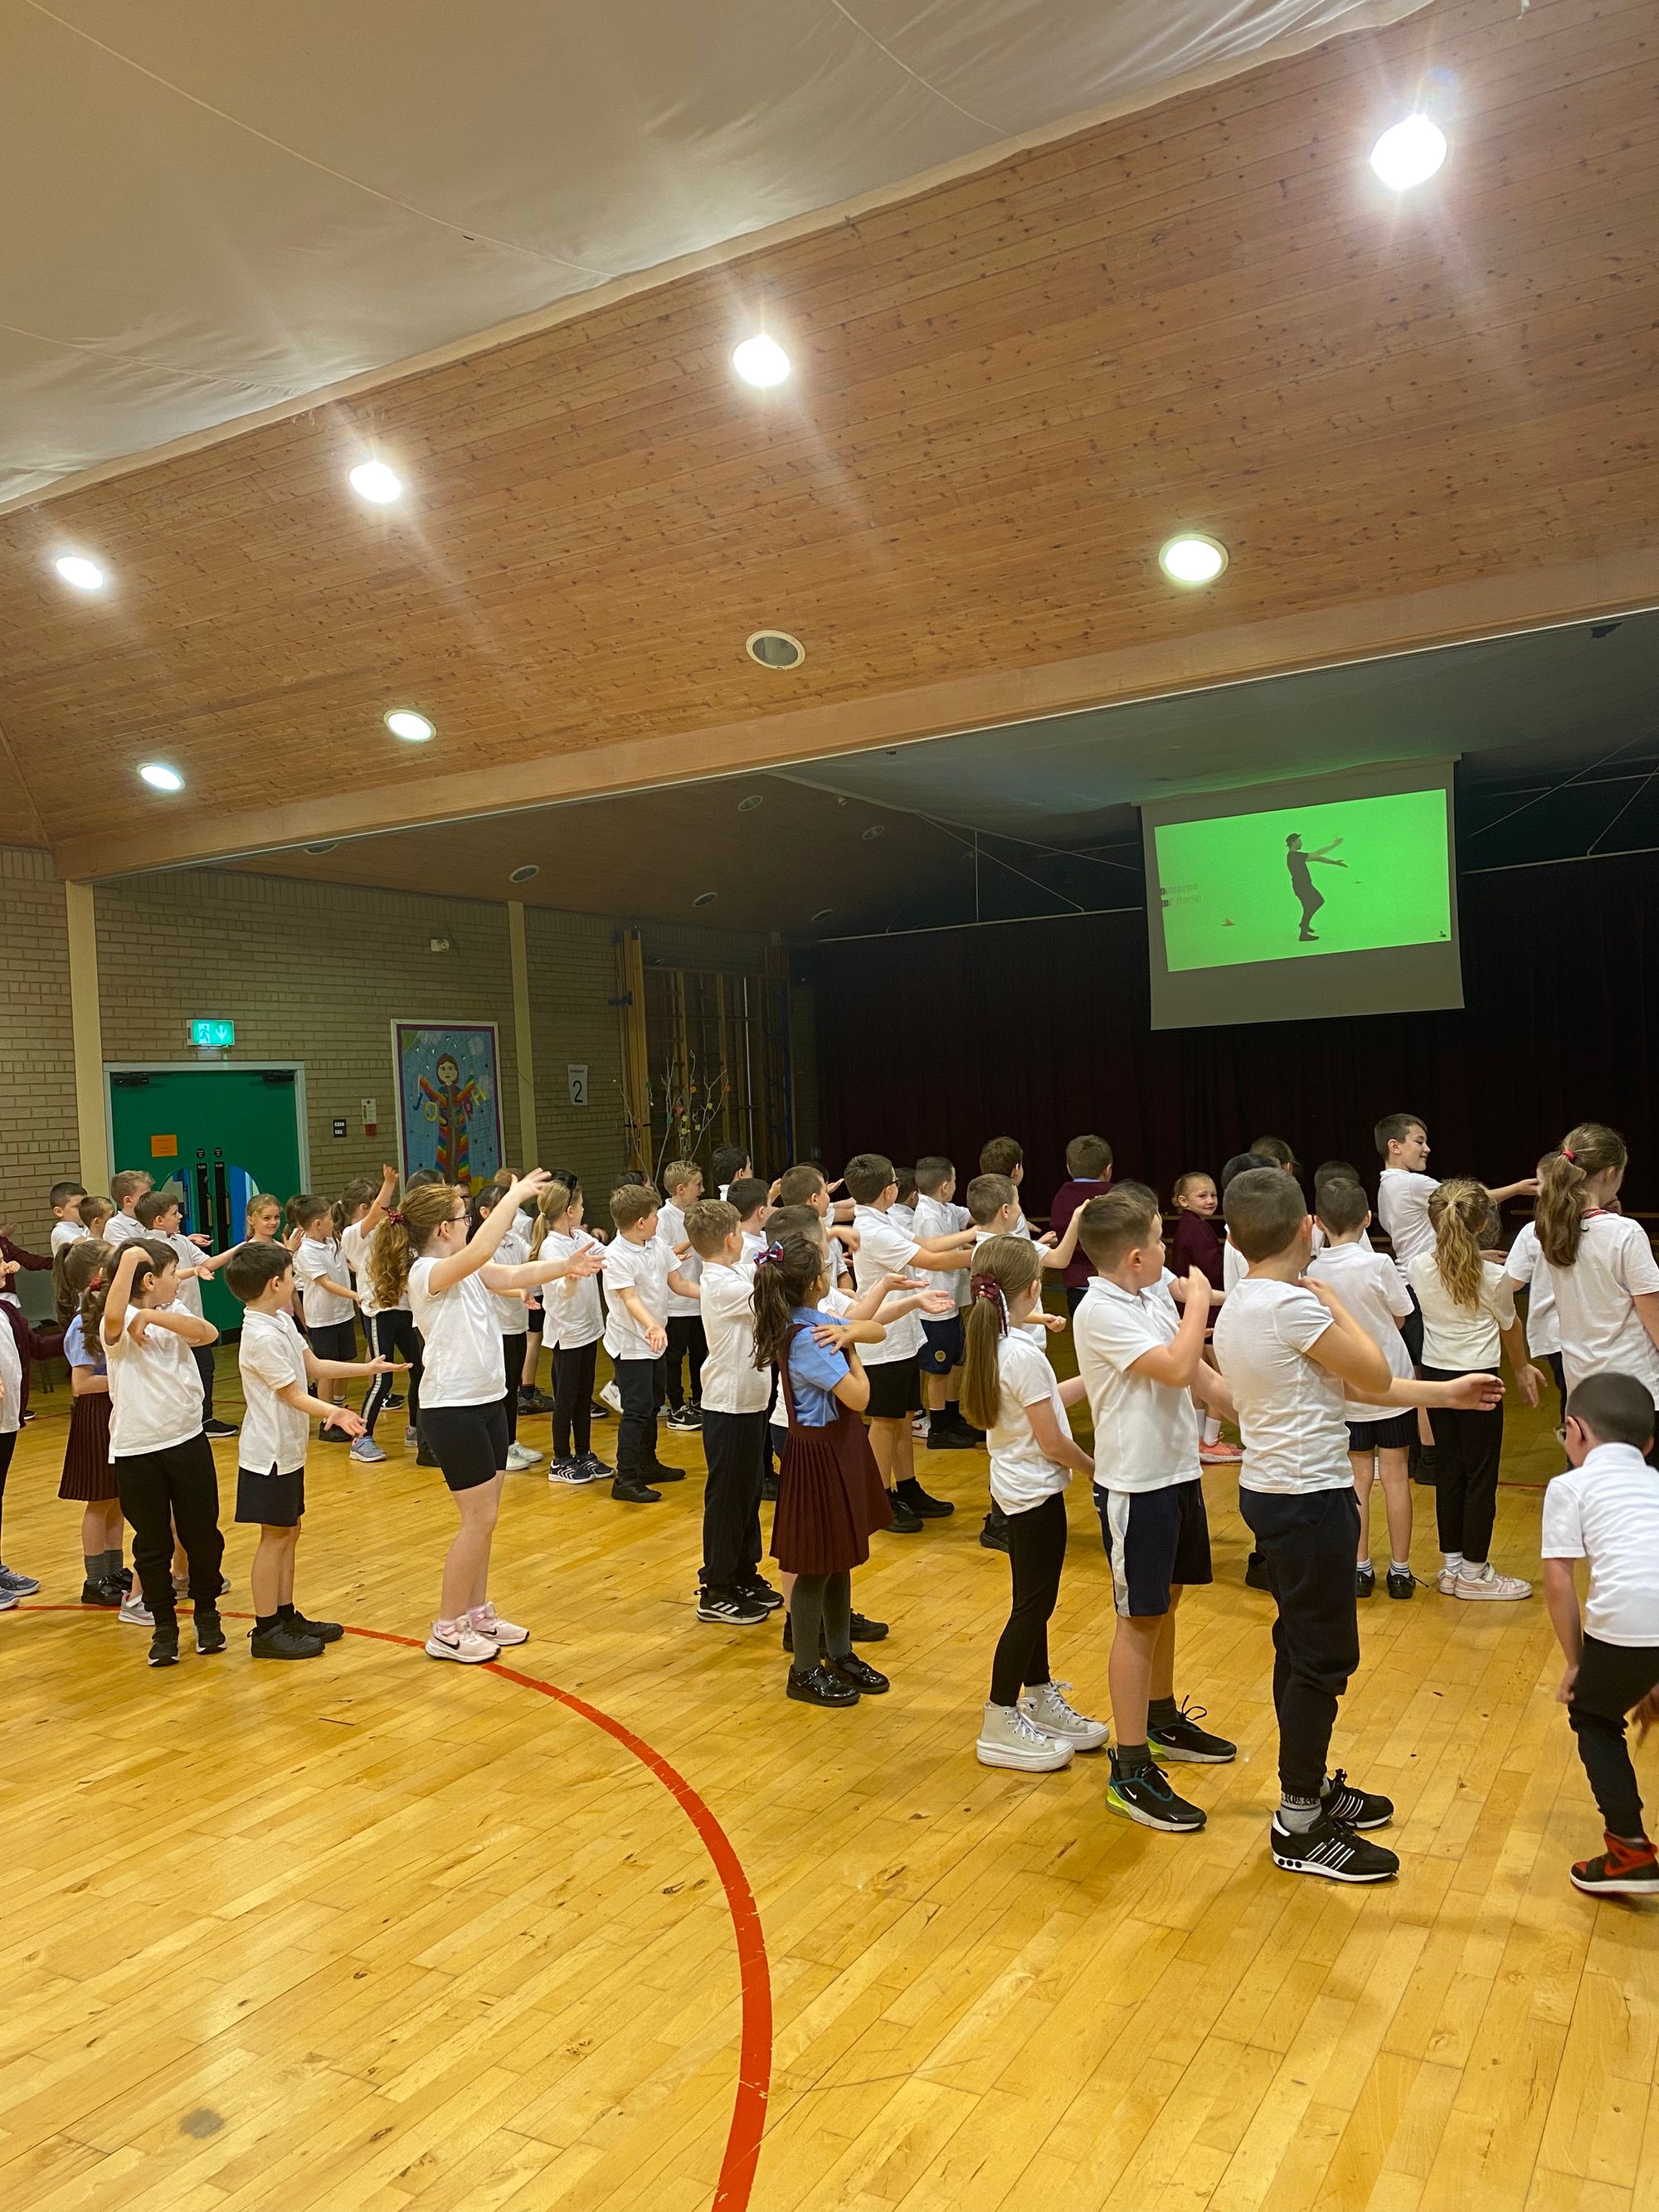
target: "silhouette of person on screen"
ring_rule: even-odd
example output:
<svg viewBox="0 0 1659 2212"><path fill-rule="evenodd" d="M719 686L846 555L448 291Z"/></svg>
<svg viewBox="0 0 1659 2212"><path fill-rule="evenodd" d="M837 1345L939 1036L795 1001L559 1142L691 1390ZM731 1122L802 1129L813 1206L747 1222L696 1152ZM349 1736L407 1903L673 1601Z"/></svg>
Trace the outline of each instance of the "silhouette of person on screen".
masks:
<svg viewBox="0 0 1659 2212"><path fill-rule="evenodd" d="M1327 847L1310 852L1304 851L1299 833L1291 833L1286 839L1286 863L1294 892L1302 908L1302 918L1298 942L1318 942L1310 925L1314 917L1325 903L1323 895L1315 885L1310 874L1310 862L1346 868L1346 862L1330 857L1343 840L1336 837Z"/></svg>

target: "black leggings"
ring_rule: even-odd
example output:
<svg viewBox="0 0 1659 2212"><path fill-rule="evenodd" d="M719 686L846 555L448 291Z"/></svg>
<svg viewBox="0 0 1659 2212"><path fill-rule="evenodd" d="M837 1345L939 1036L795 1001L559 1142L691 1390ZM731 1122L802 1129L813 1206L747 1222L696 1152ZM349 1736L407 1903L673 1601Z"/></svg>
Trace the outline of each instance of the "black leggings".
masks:
<svg viewBox="0 0 1659 2212"><path fill-rule="evenodd" d="M422 1344L410 1312L405 1309L386 1309L368 1318L371 1356L404 1360L410 1364L405 1387L409 1427L418 1425ZM398 1377L390 1373L373 1375L362 1411L368 1435L373 1436L376 1421L398 1383Z"/></svg>
<svg viewBox="0 0 1659 2212"><path fill-rule="evenodd" d="M847 1658L851 1651L850 1571L827 1576L796 1576L789 1600L794 1672L808 1674L818 1662L820 1638L832 1660Z"/></svg>
<svg viewBox="0 0 1659 2212"><path fill-rule="evenodd" d="M218 1523L218 1487L211 1445L203 1433L181 1443L161 1450L117 1458L114 1464L121 1512L133 1528L132 1560L146 1605L158 1625L176 1625L177 1614L172 1567L175 1532L188 1560L190 1595L198 1614L217 1611L224 1542Z"/></svg>
<svg viewBox="0 0 1659 2212"><path fill-rule="evenodd" d="M16 1431L0 1437L0 1513L3 1513L7 1478L16 1443ZM3 1563L3 1547L0 1545L0 1563Z"/></svg>
<svg viewBox="0 0 1659 2212"><path fill-rule="evenodd" d="M695 1407L700 1403L702 1371L707 1348L703 1323L699 1315L670 1315L666 1320L666 1359L665 1395L671 1410L678 1411L688 1401ZM683 1385L681 1372L683 1360L686 1369L686 1381Z"/></svg>
<svg viewBox="0 0 1659 2212"><path fill-rule="evenodd" d="M1462 1555L1473 1565L1487 1561L1493 1525L1504 1429L1502 1403L1490 1411L1437 1407L1429 1409L1436 1450L1434 1477L1438 1538L1443 1553ZM1431 1381L1449 1380L1470 1370L1447 1370L1424 1364L1422 1376Z"/></svg>
<svg viewBox="0 0 1659 2212"><path fill-rule="evenodd" d="M503 1401L507 1428L509 1447L517 1442L520 1380L525 1362L526 1331L502 1336L505 1387Z"/></svg>
<svg viewBox="0 0 1659 2212"><path fill-rule="evenodd" d="M1626 1716L1659 1681L1659 1648L1613 1646L1585 1635L1569 1708L1569 1720L1605 1828L1610 1834L1633 1840L1644 1835L1642 1803L1626 1738Z"/></svg>
<svg viewBox="0 0 1659 2212"><path fill-rule="evenodd" d="M1014 1706L1023 1687L1037 1687L1051 1680L1046 1631L1057 1601L1066 1551L1067 1524L1063 1493L1054 1492L1036 1507L1006 1516L1012 1583L1012 1607L994 1652L989 1698L996 1705Z"/></svg>
<svg viewBox="0 0 1659 2212"><path fill-rule="evenodd" d="M555 1399L552 1427L552 1450L555 1459L585 1456L590 1449L592 1403L599 1343L597 1339L578 1348L556 1347L553 1355Z"/></svg>

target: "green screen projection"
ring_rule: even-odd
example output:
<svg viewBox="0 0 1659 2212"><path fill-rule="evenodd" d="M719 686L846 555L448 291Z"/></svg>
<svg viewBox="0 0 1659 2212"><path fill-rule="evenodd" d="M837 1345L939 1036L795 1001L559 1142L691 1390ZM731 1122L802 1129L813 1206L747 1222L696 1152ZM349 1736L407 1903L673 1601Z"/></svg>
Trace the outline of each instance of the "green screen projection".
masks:
<svg viewBox="0 0 1659 2212"><path fill-rule="evenodd" d="M1166 964L1170 972L1450 942L1451 923L1447 795L1443 788L1382 796L1363 797L1160 825L1154 831Z"/></svg>

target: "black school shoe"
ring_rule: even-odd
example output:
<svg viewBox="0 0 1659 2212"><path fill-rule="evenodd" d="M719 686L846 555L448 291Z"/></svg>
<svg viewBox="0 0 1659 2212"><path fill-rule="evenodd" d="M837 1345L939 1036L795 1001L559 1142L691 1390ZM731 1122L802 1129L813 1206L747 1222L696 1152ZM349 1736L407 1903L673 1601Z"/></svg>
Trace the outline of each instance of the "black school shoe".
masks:
<svg viewBox="0 0 1659 2212"><path fill-rule="evenodd" d="M889 1624L870 1619L854 1610L850 1616L849 1639L854 1644L885 1640L890 1632ZM786 1612L783 1622L781 1648L787 1653L793 1653L793 1625L790 1615ZM821 1634L820 1656L823 1654L823 1644Z"/></svg>
<svg viewBox="0 0 1659 2212"><path fill-rule="evenodd" d="M1394 1802L1380 1794L1369 1793L1348 1784L1345 1770L1339 1769L1322 1784L1321 1793L1322 1808L1326 1815L1345 1826L1360 1831L1389 1826L1394 1817Z"/></svg>
<svg viewBox="0 0 1659 2212"><path fill-rule="evenodd" d="M1373 1566L1368 1563L1356 1569L1356 1597L1359 1600L1366 1600L1374 1596L1376 1589L1376 1577Z"/></svg>
<svg viewBox="0 0 1659 2212"><path fill-rule="evenodd" d="M1174 1763L1218 1764L1231 1762L1237 1756L1237 1745L1200 1728L1196 1723L1206 1714L1206 1708L1188 1706L1184 1701L1181 1711L1174 1721L1160 1726L1148 1726L1146 1741L1151 1750L1158 1759Z"/></svg>
<svg viewBox="0 0 1659 2212"><path fill-rule="evenodd" d="M972 1429L958 1420L951 1420L941 1415L930 1415L926 1446L928 1450L964 1450L975 1449L982 1440L981 1432Z"/></svg>
<svg viewBox="0 0 1659 2212"><path fill-rule="evenodd" d="M270 1629L262 1632L256 1627L250 1634L250 1653L255 1658L282 1660L298 1660L322 1656L325 1647L322 1639L305 1632L295 1620L280 1618Z"/></svg>
<svg viewBox="0 0 1659 2212"><path fill-rule="evenodd" d="M830 1671L843 1681L850 1683L863 1695L878 1695L886 1693L890 1686L890 1680L853 1652L843 1658L829 1658L825 1662Z"/></svg>
<svg viewBox="0 0 1659 2212"><path fill-rule="evenodd" d="M148 1656L148 1664L153 1668L174 1666L178 1663L179 1640L179 1629L176 1620L170 1624L157 1624L154 1628Z"/></svg>
<svg viewBox="0 0 1659 2212"><path fill-rule="evenodd" d="M1399 1872L1399 1860L1395 1853L1371 1843L1323 1810L1307 1832L1292 1832L1283 1828L1275 1815L1270 1828L1270 1846L1274 1863L1281 1869L1350 1884L1373 1883L1394 1878Z"/></svg>
<svg viewBox="0 0 1659 2212"><path fill-rule="evenodd" d="M1386 1584L1388 1597L1394 1600L1411 1600L1417 1586L1415 1575L1408 1569L1396 1570L1391 1566L1388 1572Z"/></svg>
<svg viewBox="0 0 1659 2212"><path fill-rule="evenodd" d="M799 1674L792 1664L787 1673L786 1693L789 1699L833 1708L849 1707L860 1702L860 1692L853 1683L820 1664L805 1674Z"/></svg>
<svg viewBox="0 0 1659 2212"><path fill-rule="evenodd" d="M343 1639L344 1631L342 1624L314 1620L296 1610L283 1617L303 1633L325 1644Z"/></svg>
<svg viewBox="0 0 1659 2212"><path fill-rule="evenodd" d="M775 1472L769 1471L763 1475L762 1487L762 1498L763 1502L776 1502L779 1495L778 1478Z"/></svg>
<svg viewBox="0 0 1659 2212"><path fill-rule="evenodd" d="M554 1400L537 1386L521 1387L519 1393L519 1406L521 1412L534 1414L551 1413L554 1409Z"/></svg>
<svg viewBox="0 0 1659 2212"><path fill-rule="evenodd" d="M125 1593L119 1583L112 1578L84 1582L80 1601L82 1605L104 1609L118 1609L124 1601Z"/></svg>
<svg viewBox="0 0 1659 2212"><path fill-rule="evenodd" d="M902 1493L889 1492L889 1500L891 1514L890 1533L907 1534L919 1533L923 1526L922 1517Z"/></svg>
<svg viewBox="0 0 1659 2212"><path fill-rule="evenodd" d="M640 1478L643 1482L658 1484L684 1481L686 1478L683 1469L656 1461L641 1468Z"/></svg>
<svg viewBox="0 0 1659 2212"><path fill-rule="evenodd" d="M988 1514L981 1529L978 1540L981 1547L1006 1554L1009 1553L1010 1547L1006 1519L997 1519Z"/></svg>
<svg viewBox="0 0 1659 2212"><path fill-rule="evenodd" d="M212 1655L226 1650L226 1638L217 1611L204 1611L198 1607L195 1611L193 1623L197 1651L201 1655Z"/></svg>
<svg viewBox="0 0 1659 2212"><path fill-rule="evenodd" d="M1258 1590L1272 1592L1264 1554L1253 1550L1248 1559L1244 1577L1245 1587Z"/></svg>
<svg viewBox="0 0 1659 2212"><path fill-rule="evenodd" d="M956 1510L954 1503L930 1496L913 1476L904 1480L900 1486L896 1496L923 1520L949 1518Z"/></svg>
<svg viewBox="0 0 1659 2212"><path fill-rule="evenodd" d="M619 1475L611 1483L611 1496L617 1501L632 1504L661 1502L660 1492L632 1477Z"/></svg>

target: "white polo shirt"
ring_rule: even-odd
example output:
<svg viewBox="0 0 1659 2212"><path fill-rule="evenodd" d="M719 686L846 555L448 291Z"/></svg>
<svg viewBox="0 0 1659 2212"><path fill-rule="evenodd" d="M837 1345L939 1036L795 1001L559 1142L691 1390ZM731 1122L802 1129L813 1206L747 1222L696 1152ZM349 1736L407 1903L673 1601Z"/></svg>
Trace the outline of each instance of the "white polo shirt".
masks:
<svg viewBox="0 0 1659 2212"><path fill-rule="evenodd" d="M669 1255L670 1270L693 1282L700 1278L703 1262L694 1249L688 1249L683 1257L676 1257L674 1249L687 1243L684 1209L670 1199L659 1207L658 1235ZM667 1294L667 1316L682 1318L697 1316L702 1310L699 1299L671 1291Z"/></svg>
<svg viewBox="0 0 1659 2212"><path fill-rule="evenodd" d="M1310 1261L1306 1274L1328 1285L1382 1352L1393 1377L1409 1379L1413 1366L1397 1322L1410 1314L1413 1303L1405 1280L1394 1260L1375 1249L1363 1236L1353 1243L1329 1244ZM1402 1408L1348 1399L1346 1415L1351 1423L1376 1423L1398 1418Z"/></svg>
<svg viewBox="0 0 1659 2212"><path fill-rule="evenodd" d="M1127 1492L1154 1491L1200 1478L1199 1416L1189 1392L1128 1371L1142 1355L1173 1342L1181 1324L1176 1307L1162 1284L1133 1292L1100 1275L1092 1277L1072 1319L1078 1365L1088 1394L1095 1437L1095 1483L1098 1487Z"/></svg>
<svg viewBox="0 0 1659 2212"><path fill-rule="evenodd" d="M1424 1324L1422 1364L1451 1371L1496 1370L1501 1351L1500 1331L1514 1325L1515 1315L1513 1286L1502 1267L1484 1260L1478 1307L1472 1310L1453 1300L1441 1277L1433 1249L1418 1254L1407 1265L1405 1273L1422 1310Z"/></svg>
<svg viewBox="0 0 1659 2212"><path fill-rule="evenodd" d="M339 1242L331 1237L325 1240L307 1237L302 1238L295 1255L295 1272L301 1287L302 1313L307 1329L334 1325L353 1319L356 1310L352 1301L321 1287L324 1276L337 1283L345 1271Z"/></svg>
<svg viewBox="0 0 1659 2212"><path fill-rule="evenodd" d="M1659 1291L1659 1267L1644 1230L1627 1216L1594 1212L1584 1215L1578 1252L1572 1266L1559 1268L1545 1257L1542 1263L1555 1298L1565 1372L1569 1389L1589 1374L1607 1371L1626 1372L1642 1381L1659 1405L1659 1356L1632 1302L1635 1296Z"/></svg>
<svg viewBox="0 0 1659 2212"><path fill-rule="evenodd" d="M1436 1240L1427 1212L1430 1199L1439 1187L1438 1179L1415 1171L1385 1168L1379 1177L1376 1212L1378 1221L1391 1241L1395 1258L1402 1269L1420 1252L1432 1249Z"/></svg>
<svg viewBox="0 0 1659 2212"><path fill-rule="evenodd" d="M102 1233L102 1240L112 1245L117 1245L143 1236L146 1233L134 1216L118 1210L106 1219Z"/></svg>
<svg viewBox="0 0 1659 2212"><path fill-rule="evenodd" d="M1528 1352L1537 1358L1560 1353L1560 1336L1553 1286L1547 1269L1541 1265L1541 1252L1534 1224L1528 1221L1517 1233L1505 1261L1505 1272L1513 1285L1527 1288L1528 1293L1525 1327Z"/></svg>
<svg viewBox="0 0 1659 2212"><path fill-rule="evenodd" d="M966 1208L921 1194L915 1209L915 1233L919 1242L928 1242L953 1236L971 1224ZM930 1286L948 1294L959 1309L965 1302L968 1295L968 1270L964 1268L947 1273L933 1273Z"/></svg>
<svg viewBox="0 0 1659 2212"><path fill-rule="evenodd" d="M1540 1552L1542 1558L1587 1559L1590 1582L1583 1613L1583 1632L1602 1643L1633 1648L1659 1647L1659 1475L1630 1444L1606 1443L1595 1446L1580 1466L1553 1477L1546 1490L1542 1506Z"/></svg>
<svg viewBox="0 0 1659 2212"><path fill-rule="evenodd" d="M999 1418L987 1435L991 1494L1006 1514L1016 1515L1042 1504L1047 1498L1066 1488L1072 1470L1050 1460L1038 1444L1029 1418L1029 1407L1049 1403L1062 1436L1071 1434L1067 1411L1060 1397L1059 1382L1043 1350L1018 1329L1001 1337L998 1345Z"/></svg>
<svg viewBox="0 0 1659 2212"><path fill-rule="evenodd" d="M866 1204L856 1206L853 1223L860 1235L860 1248L853 1258L854 1280L860 1293L869 1291L888 1273L908 1270L918 1250L917 1242L890 1219L890 1215ZM888 1325L881 1344L860 1347L863 1365L892 1364L919 1356L924 1339L918 1316L913 1311Z"/></svg>
<svg viewBox="0 0 1659 2212"><path fill-rule="evenodd" d="M1233 1394L1244 1451L1240 1486L1271 1494L1310 1494L1352 1486L1346 1407L1342 1382L1305 1355L1333 1323L1327 1308L1305 1287L1266 1277L1246 1276L1228 1297L1216 1320L1212 1340L1218 1365Z"/></svg>
<svg viewBox="0 0 1659 2212"><path fill-rule="evenodd" d="M528 1334L531 1316L522 1295L518 1292L491 1292L490 1296L497 1323L503 1337ZM525 1265L530 1257L527 1243L514 1227L504 1235L496 1249L492 1263L504 1267Z"/></svg>
<svg viewBox="0 0 1659 2212"><path fill-rule="evenodd" d="M715 1260L702 1263L702 1312L708 1347L702 1372L701 1402L704 1412L730 1414L763 1414L770 1398L770 1370L756 1368L753 1293L755 1267L751 1261L740 1261L735 1267Z"/></svg>
<svg viewBox="0 0 1659 2212"><path fill-rule="evenodd" d="M311 1417L276 1395L293 1382L309 1392L303 1343L289 1314L247 1310L244 1314L238 1357L246 1407L238 1438L238 1465L258 1474L298 1473L305 1467Z"/></svg>
<svg viewBox="0 0 1659 2212"><path fill-rule="evenodd" d="M605 1329L605 1310L600 1291L601 1276L557 1277L543 1287L545 1334L553 1347L566 1351L576 1351L598 1341ZM599 1240L584 1228L571 1234L550 1231L544 1236L538 1257L568 1260L588 1249L605 1251Z"/></svg>
<svg viewBox="0 0 1659 2212"><path fill-rule="evenodd" d="M55 1223L51 1233L49 1249L54 1255L69 1244L84 1237L89 1233L85 1226L78 1222L60 1219Z"/></svg>
<svg viewBox="0 0 1659 2212"><path fill-rule="evenodd" d="M612 1360L652 1360L654 1357L645 1335L625 1305L620 1294L625 1288L634 1291L651 1319L660 1324L665 1322L667 1308L666 1277L670 1268L667 1249L655 1235L644 1243L632 1243L620 1231L605 1251L604 1278L606 1291L606 1322L604 1337L605 1349Z"/></svg>
<svg viewBox="0 0 1659 2212"><path fill-rule="evenodd" d="M111 1401L110 1459L114 1460L168 1449L197 1436L204 1427L202 1383L191 1345L172 1330L155 1328L137 1342L124 1328L117 1342L102 1341L107 1364ZM181 1313L187 1310L176 1301L167 1310Z"/></svg>

